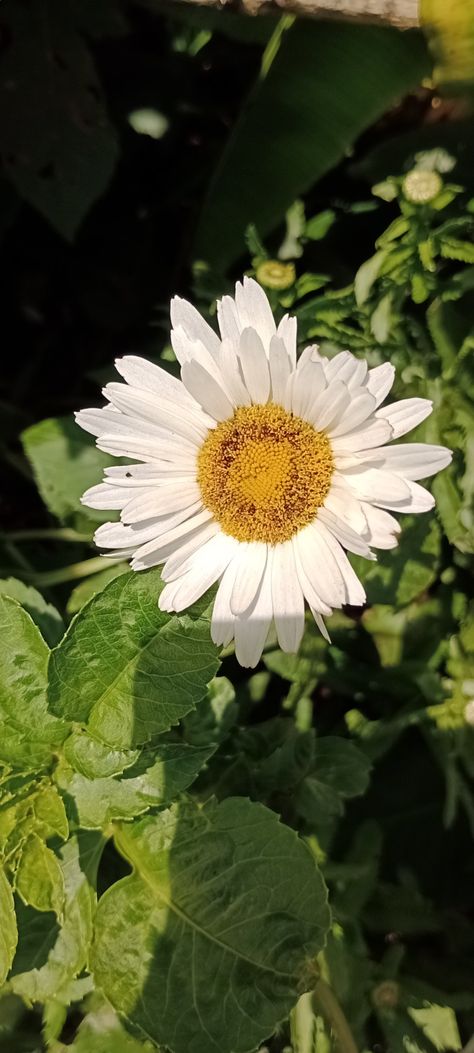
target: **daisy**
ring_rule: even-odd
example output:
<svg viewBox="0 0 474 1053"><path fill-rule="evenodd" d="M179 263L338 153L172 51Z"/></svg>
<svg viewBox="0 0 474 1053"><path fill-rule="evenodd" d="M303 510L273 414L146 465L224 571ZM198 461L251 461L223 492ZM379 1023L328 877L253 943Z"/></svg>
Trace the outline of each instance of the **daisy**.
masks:
<svg viewBox="0 0 474 1053"><path fill-rule="evenodd" d="M265 292L253 279L236 284L235 299L225 295L217 306L220 338L190 303L175 296L171 305L172 345L181 368L181 381L140 357L126 356L115 363L124 383L109 383L103 391L108 406L78 412L77 423L96 437L99 449L139 463L106 468L104 481L83 494L83 503L95 509L120 509L120 521L99 526L94 538L100 548L130 560L136 572L163 563L160 609L170 612L182 612L218 581L212 616L212 638L217 645L227 645L234 639L237 659L244 667L257 665L273 620L281 649L296 653L303 634L306 601L322 634L329 639L323 618L345 604L363 605L366 595L345 550L375 560L372 548L395 548L400 527L390 512L426 512L434 506L432 495L417 482L448 465L452 453L443 447L416 443L387 445L418 425L433 410L431 401L414 397L381 407L394 381L394 367L388 362L369 370L366 362L345 351L328 360L312 345L297 358L297 321L286 314L277 327Z"/></svg>

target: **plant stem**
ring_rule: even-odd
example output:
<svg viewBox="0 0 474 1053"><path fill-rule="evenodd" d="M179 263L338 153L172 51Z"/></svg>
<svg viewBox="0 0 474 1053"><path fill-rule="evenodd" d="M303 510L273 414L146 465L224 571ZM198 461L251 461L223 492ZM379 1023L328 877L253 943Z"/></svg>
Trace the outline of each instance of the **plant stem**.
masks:
<svg viewBox="0 0 474 1053"><path fill-rule="evenodd" d="M359 1053L346 1018L331 988L323 979L319 979L313 993L313 1001L315 1012L323 1017L334 1036L337 1053Z"/></svg>
<svg viewBox="0 0 474 1053"><path fill-rule="evenodd" d="M121 562L121 559L112 559L101 557L93 557L93 558L50 571L42 572L34 572L22 571L21 577L34 585L43 587L47 586L60 584L93 575L110 566Z"/></svg>
<svg viewBox="0 0 474 1053"><path fill-rule="evenodd" d="M23 530L11 532L0 536L2 541L17 542L35 540L55 540L71 542L91 542L90 535L80 533L71 528L46 528L44 529Z"/></svg>

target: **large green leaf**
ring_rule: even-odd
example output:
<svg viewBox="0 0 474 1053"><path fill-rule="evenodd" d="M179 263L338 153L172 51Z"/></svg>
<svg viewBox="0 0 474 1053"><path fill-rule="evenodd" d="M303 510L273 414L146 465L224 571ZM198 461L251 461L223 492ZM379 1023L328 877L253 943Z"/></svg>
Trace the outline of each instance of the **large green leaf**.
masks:
<svg viewBox="0 0 474 1053"><path fill-rule="evenodd" d="M104 468L112 463L112 458L97 449L88 435L80 429L70 417L46 419L26 429L21 436L25 453L32 466L36 482L43 501L54 515L63 520L77 513L86 511L80 503L80 498L86 489L101 481ZM95 521L102 521L113 516L87 508L87 516Z"/></svg>
<svg viewBox="0 0 474 1053"><path fill-rule="evenodd" d="M134 867L134 873L107 890L98 907L92 961L95 979L113 1005L144 1035L178 1053L243 1052L254 1048L271 1033L311 981L311 961L321 948L330 922L324 885L312 856L293 831L278 822L276 814L246 799L230 798L218 805L212 800L203 810L190 802L134 824L120 827L116 845Z"/></svg>
<svg viewBox="0 0 474 1053"><path fill-rule="evenodd" d="M4 169L20 195L41 212L61 234L68 238L72 236L91 204L104 190L113 172L117 151L115 134L107 119L101 86L85 43L75 23L73 7L70 0L32 0L28 5L8 3L2 7L2 36L9 44L2 49L0 69L3 88L0 100L0 124Z"/></svg>
<svg viewBox="0 0 474 1053"><path fill-rule="evenodd" d="M73 622L66 636L51 656L49 701L53 713L85 723L94 737L116 749L129 749L168 729L175 724L204 697L208 683L218 669L217 650L211 641L209 631L209 597L205 597L182 615L170 615L159 611L158 599L162 586L159 570L126 574L117 578L87 604Z"/></svg>
<svg viewBox="0 0 474 1053"><path fill-rule="evenodd" d="M74 811L81 828L105 828L112 820L133 818L144 813L152 806L156 807L171 803L178 794L192 783L203 765L213 753L214 747L197 747L181 743L158 743L152 750L143 752L137 762L120 777L88 778L65 767L57 772L58 785L74 802Z"/></svg>
<svg viewBox="0 0 474 1053"><path fill-rule="evenodd" d="M225 149L200 220L194 254L219 267L226 267L244 251L244 231L252 221L264 235L277 225L294 199L342 159L358 135L429 72L430 64L424 42L419 34L369 26L300 21L284 31L278 50L270 42L261 73Z"/></svg>
<svg viewBox="0 0 474 1053"><path fill-rule="evenodd" d="M51 911L60 916L63 910L65 894L63 873L57 856L35 832L28 837L22 848L20 860L16 875L16 889L25 903L33 907L39 912L47 912Z"/></svg>
<svg viewBox="0 0 474 1053"><path fill-rule="evenodd" d="M47 603L41 594L34 588L17 579L11 577L0 581L0 594L9 596L17 600L20 604L29 614L40 630L42 635L50 647L56 646L64 632L64 624L60 614L52 604Z"/></svg>
<svg viewBox="0 0 474 1053"><path fill-rule="evenodd" d="M46 675L49 650L37 627L30 617L14 599L0 594L0 760L15 767L34 769L50 762L53 750L61 743L68 731L68 725L48 713L46 698Z"/></svg>
<svg viewBox="0 0 474 1053"><path fill-rule="evenodd" d="M59 857L64 880L65 896L64 916L60 927L52 912L41 914L26 906L18 911L19 923L19 943L13 966L11 986L15 993L30 1001L46 1001L53 997L61 1000L62 991L86 966L92 933L93 914L96 900L95 886L97 866L103 844L101 835L94 833L84 833L77 837L73 837L62 847Z"/></svg>
<svg viewBox="0 0 474 1053"><path fill-rule="evenodd" d="M6 977L10 969L14 956L17 942L17 929L13 895L10 885L3 868L0 868L0 987L4 982Z"/></svg>
<svg viewBox="0 0 474 1053"><path fill-rule="evenodd" d="M325 822L329 817L343 815L345 799L361 795L367 790L371 765L366 755L349 741L332 735L316 739L310 774L306 776L298 790L296 804L298 812L312 823Z"/></svg>

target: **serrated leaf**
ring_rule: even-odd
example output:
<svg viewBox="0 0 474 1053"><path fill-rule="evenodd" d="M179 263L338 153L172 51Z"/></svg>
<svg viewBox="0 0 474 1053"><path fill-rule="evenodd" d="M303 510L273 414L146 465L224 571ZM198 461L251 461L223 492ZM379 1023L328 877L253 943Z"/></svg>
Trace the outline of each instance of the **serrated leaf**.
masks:
<svg viewBox="0 0 474 1053"><path fill-rule="evenodd" d="M161 807L170 803L193 782L202 767L215 750L213 746L197 747L180 743L158 743L152 750L144 752L134 765L125 772L124 776L90 779L67 768L59 768L56 773L58 785L74 801L73 808L79 825L84 829L105 828L113 820L131 819L144 813L152 807Z"/></svg>
<svg viewBox="0 0 474 1053"><path fill-rule="evenodd" d="M110 566L87 578L73 589L67 603L67 611L68 615L72 616L80 611L85 604L95 595L103 590L108 583L121 574L126 573L129 569L129 564L122 562Z"/></svg>
<svg viewBox="0 0 474 1053"><path fill-rule="evenodd" d="M309 984L308 965L321 947L329 924L325 887L311 855L293 831L279 823L276 815L262 806L243 799L231 798L218 805L213 800L202 810L190 802L118 830L117 846L134 867L134 873L110 888L99 903L92 959L95 980L114 1007L145 1036L177 1053L231 1050L238 1053L253 1049L270 1034Z"/></svg>
<svg viewBox="0 0 474 1053"><path fill-rule="evenodd" d="M356 273L354 281L354 289L357 305L360 307L365 303L369 296L372 288L379 275L381 268L387 257L389 249L380 249L369 259L362 264Z"/></svg>
<svg viewBox="0 0 474 1053"><path fill-rule="evenodd" d="M63 873L58 859L54 852L50 849L38 835L33 833L28 838L23 846L15 880L16 889L24 902L41 912L53 911L58 917L62 915L65 899L65 891Z"/></svg>
<svg viewBox="0 0 474 1053"><path fill-rule="evenodd" d="M217 648L212 644L209 631L209 596L204 597L182 615L170 615L159 610L158 600L162 585L159 570L123 575L113 581L80 612L57 649L52 653L49 669L49 703L53 713L85 723L92 736L116 749L129 749L168 729L193 708L205 694L207 684L218 669Z"/></svg>
<svg viewBox="0 0 474 1053"><path fill-rule="evenodd" d="M0 866L0 987L4 983L12 964L17 943L17 928L13 894L8 880L3 869Z"/></svg>
<svg viewBox="0 0 474 1053"><path fill-rule="evenodd" d="M392 294L388 293L380 300L370 319L370 327L376 341L380 344L386 343L390 333L392 322Z"/></svg>
<svg viewBox="0 0 474 1053"><path fill-rule="evenodd" d="M19 941L12 972L11 989L26 1000L43 1002L54 997L61 999L61 995L71 980L82 972L86 965L92 934L93 914L96 900L95 887L97 865L103 845L102 836L94 832L81 834L70 839L60 850L59 857L63 874L66 897L63 922L59 927L53 913L41 914L28 907L24 907L18 912L19 924Z"/></svg>
<svg viewBox="0 0 474 1053"><path fill-rule="evenodd" d="M442 238L440 241L440 252L443 257L450 259L458 260L470 264L474 263L474 245L468 242L452 238Z"/></svg>
<svg viewBox="0 0 474 1053"><path fill-rule="evenodd" d="M102 90L83 36L74 25L69 4L63 4L61 0L33 0L28 5L6 4L2 11L3 30L9 46L3 49L1 63L1 79L5 88L0 103L0 124L5 173L22 197L41 212L64 237L71 239L92 202L102 193L112 174L117 154L116 134L107 119Z"/></svg>
<svg viewBox="0 0 474 1053"><path fill-rule="evenodd" d="M63 749L64 755L71 768L89 779L101 779L118 774L133 765L139 756L139 750L115 750L90 736L86 730L76 726L65 742Z"/></svg>
<svg viewBox="0 0 474 1053"><path fill-rule="evenodd" d="M68 731L67 723L57 719L48 712L46 697L46 675L49 650L37 627L29 616L16 601L7 596L0 595L0 760L17 767L29 770L49 763L54 749L61 743Z"/></svg>
<svg viewBox="0 0 474 1053"><path fill-rule="evenodd" d="M40 630L43 637L49 646L53 647L58 643L65 631L65 626L60 614L52 604L47 603L41 594L34 588L17 579L11 578L0 580L0 595L7 595L18 601L22 607L26 610Z"/></svg>
<svg viewBox="0 0 474 1053"><path fill-rule="evenodd" d="M441 534L435 518L421 516L404 517L398 547L386 552L380 551L376 562L369 562L360 557L351 557L351 561L364 584L370 604L392 604L398 607L405 606L431 585L436 578L438 572L441 548Z"/></svg>
<svg viewBox="0 0 474 1053"><path fill-rule="evenodd" d="M104 468L113 463L113 459L96 448L90 437L77 426L72 417L46 419L26 429L21 436L25 453L31 465L40 494L48 509L61 520L65 520L78 513L84 516L86 511L79 501L85 490L101 480ZM112 518L111 514L87 509L87 517L97 523Z"/></svg>
<svg viewBox="0 0 474 1053"><path fill-rule="evenodd" d="M342 738L327 736L316 739L310 773L306 776L298 790L296 798L297 811L313 824L320 822L325 823L328 817L342 815L344 810L344 800L364 793L368 787L371 765L366 755L352 743Z"/></svg>

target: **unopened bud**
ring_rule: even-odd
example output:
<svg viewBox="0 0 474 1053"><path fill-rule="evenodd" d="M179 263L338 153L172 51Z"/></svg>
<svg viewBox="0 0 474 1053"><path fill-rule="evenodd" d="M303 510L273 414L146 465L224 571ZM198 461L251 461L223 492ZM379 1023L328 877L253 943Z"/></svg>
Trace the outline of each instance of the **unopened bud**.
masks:
<svg viewBox="0 0 474 1053"><path fill-rule="evenodd" d="M424 170L420 168L415 168L406 176L403 182L403 192L408 201L415 204L424 204L428 203L434 199L442 189L443 183L440 176L437 172Z"/></svg>
<svg viewBox="0 0 474 1053"><path fill-rule="evenodd" d="M396 1008L399 1002L400 996L400 986L396 981L386 980L377 985L372 992L372 1001L375 1007L385 1009L389 1009Z"/></svg>
<svg viewBox="0 0 474 1053"><path fill-rule="evenodd" d="M290 287L294 284L296 277L295 266L291 263L283 263L275 260L272 260L261 263L256 271L256 277L259 283L268 288L278 290L283 290Z"/></svg>

